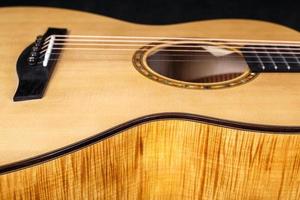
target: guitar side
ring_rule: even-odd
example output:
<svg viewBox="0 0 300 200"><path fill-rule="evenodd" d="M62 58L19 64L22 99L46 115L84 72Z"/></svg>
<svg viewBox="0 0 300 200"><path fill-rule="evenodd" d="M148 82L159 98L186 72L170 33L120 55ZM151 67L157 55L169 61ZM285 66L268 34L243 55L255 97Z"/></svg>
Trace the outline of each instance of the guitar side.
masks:
<svg viewBox="0 0 300 200"><path fill-rule="evenodd" d="M62 156L50 161L0 176L0 199L51 199L55 198L78 199L86 198L101 199L149 199L153 198L174 199L233 199L237 198L254 199L299 199L299 178L300 140L298 135L272 133L242 130L224 127L216 124L175 119L148 122L131 128L104 140L85 147L75 152Z"/></svg>

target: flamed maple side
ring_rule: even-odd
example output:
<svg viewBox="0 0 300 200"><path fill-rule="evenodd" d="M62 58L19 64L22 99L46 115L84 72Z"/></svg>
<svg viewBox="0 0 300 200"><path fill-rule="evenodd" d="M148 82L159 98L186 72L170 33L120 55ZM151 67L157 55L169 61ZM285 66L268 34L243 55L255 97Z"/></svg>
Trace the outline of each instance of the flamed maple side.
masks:
<svg viewBox="0 0 300 200"><path fill-rule="evenodd" d="M296 73L261 73L247 83L228 88L212 90L189 89L174 87L151 80L139 73L134 66L132 59L136 50L110 53L93 54L76 51L63 51L53 73L44 97L40 100L20 102L12 101L17 86L16 61L21 52L31 43L38 34L44 33L48 27L56 27L67 28L72 35L141 36L156 36L222 38L256 40L281 40L300 41L300 36L298 32L282 26L265 22L249 20L212 20L173 25L155 26L139 25L81 12L49 8L14 7L0 9L0 59L0 169L3 173L0 177L0 199L51 199L55 198L70 199L96 198L105 199L177 198L214 199L299 199L299 191L300 105L300 75ZM164 117L150 121L142 117L150 114L167 112L190 113L198 117L185 118L182 113L175 117ZM120 126L109 138L100 137L112 128L136 118L142 119L128 126ZM79 141L92 137L93 144Z"/></svg>
<svg viewBox="0 0 300 200"><path fill-rule="evenodd" d="M271 134L264 132L255 132L231 129L203 123L178 120L165 120L143 124L75 152L41 164L7 174L2 175L0 179L0 199L82 199L86 198L111 199L249 199L299 199L299 179L300 141L298 135Z"/></svg>

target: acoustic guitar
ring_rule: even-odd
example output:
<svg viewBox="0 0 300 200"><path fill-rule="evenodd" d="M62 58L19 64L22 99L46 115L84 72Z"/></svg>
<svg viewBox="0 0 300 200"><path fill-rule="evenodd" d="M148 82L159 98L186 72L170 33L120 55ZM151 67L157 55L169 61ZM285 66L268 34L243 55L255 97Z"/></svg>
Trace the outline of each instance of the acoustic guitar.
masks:
<svg viewBox="0 0 300 200"><path fill-rule="evenodd" d="M157 26L135 24L92 14L61 9L33 7L7 7L0 10L0 199L239 199L300 199L300 73L300 35L297 31L269 22L235 19L222 19Z"/></svg>

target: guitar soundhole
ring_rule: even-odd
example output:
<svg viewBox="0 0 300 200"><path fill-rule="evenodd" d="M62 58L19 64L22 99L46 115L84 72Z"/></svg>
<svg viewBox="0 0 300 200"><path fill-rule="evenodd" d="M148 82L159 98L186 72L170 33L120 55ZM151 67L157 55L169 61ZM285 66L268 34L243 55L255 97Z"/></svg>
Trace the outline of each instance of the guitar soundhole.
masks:
<svg viewBox="0 0 300 200"><path fill-rule="evenodd" d="M255 74L251 74L248 66L242 55L236 50L210 44L188 43L175 43L171 44L164 44L148 45L151 46L156 46L151 48L144 47L143 52L147 51L143 55L139 55L143 51L136 52L135 59L138 55L144 59L136 60L139 64L134 63L136 67L141 73L154 80L170 85L187 88L198 88L202 89L227 87L243 83L253 78Z"/></svg>

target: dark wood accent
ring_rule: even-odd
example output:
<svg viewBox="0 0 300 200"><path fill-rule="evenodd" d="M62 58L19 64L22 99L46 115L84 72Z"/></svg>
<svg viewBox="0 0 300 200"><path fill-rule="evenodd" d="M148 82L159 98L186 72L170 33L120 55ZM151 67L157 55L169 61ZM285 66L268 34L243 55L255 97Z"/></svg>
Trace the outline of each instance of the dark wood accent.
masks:
<svg viewBox="0 0 300 200"><path fill-rule="evenodd" d="M43 97L45 91L56 63L56 60L59 56L60 50L57 50L55 55L52 55L47 65L48 66L43 66L42 60L39 59L40 55L39 54L40 49L43 44L45 39L49 36L54 34L63 35L67 34L67 29L49 28L45 34L41 37L42 39L39 44L35 43L32 44L23 51L18 59L17 64L17 71L19 82L16 92L13 99L15 101L23 101L35 99L39 99ZM32 58L35 60L31 62L30 58ZM32 53L36 53L34 57L32 55Z"/></svg>
<svg viewBox="0 0 300 200"><path fill-rule="evenodd" d="M1 166L0 167L0 174L9 173L23 168L32 166L37 164L51 160L64 155L81 149L95 143L115 135L129 128L131 128L140 124L157 120L165 120L172 119L187 120L217 125L219 126L231 128L238 129L253 131L257 131L261 133L270 134L300 134L300 126L278 126L264 125L245 123L225 120L197 115L193 114L181 113L160 113L158 114L154 114L141 117L127 122L112 128L108 130L86 139L75 143L47 153L41 155L17 162Z"/></svg>

